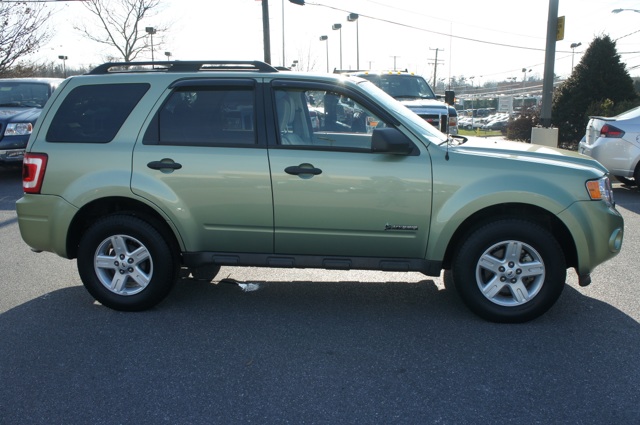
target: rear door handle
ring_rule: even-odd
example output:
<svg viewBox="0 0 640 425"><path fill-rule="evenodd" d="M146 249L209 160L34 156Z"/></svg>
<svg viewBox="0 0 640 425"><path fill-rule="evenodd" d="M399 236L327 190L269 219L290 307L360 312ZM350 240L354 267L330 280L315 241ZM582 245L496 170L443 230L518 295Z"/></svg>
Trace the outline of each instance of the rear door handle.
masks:
<svg viewBox="0 0 640 425"><path fill-rule="evenodd" d="M179 163L175 162L171 159L166 158L159 161L153 161L148 163L147 166L152 169L158 170L169 169L174 170L181 169L183 166Z"/></svg>
<svg viewBox="0 0 640 425"><path fill-rule="evenodd" d="M296 175L307 174L318 175L322 173L322 170L314 167L309 164L304 164L300 166L290 166L284 169L286 173L292 175Z"/></svg>

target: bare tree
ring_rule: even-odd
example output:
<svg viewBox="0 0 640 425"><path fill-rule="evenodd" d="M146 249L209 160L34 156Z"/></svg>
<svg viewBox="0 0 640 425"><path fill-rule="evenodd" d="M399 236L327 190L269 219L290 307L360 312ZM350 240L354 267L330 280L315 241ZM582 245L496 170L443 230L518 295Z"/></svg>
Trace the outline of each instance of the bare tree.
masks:
<svg viewBox="0 0 640 425"><path fill-rule="evenodd" d="M120 53L120 57L125 61L132 61L142 52L151 49L150 38L142 22L157 15L161 4L161 0L86 0L82 3L95 17L95 21L74 25L74 29L79 30L87 39L115 48ZM166 31L166 27L153 25L154 33L159 33L153 46L157 47L162 44L162 33Z"/></svg>
<svg viewBox="0 0 640 425"><path fill-rule="evenodd" d="M0 2L0 76L11 76L11 67L19 60L25 56L34 53L51 39L51 33L47 31L46 22L52 14L44 5L8 2Z"/></svg>

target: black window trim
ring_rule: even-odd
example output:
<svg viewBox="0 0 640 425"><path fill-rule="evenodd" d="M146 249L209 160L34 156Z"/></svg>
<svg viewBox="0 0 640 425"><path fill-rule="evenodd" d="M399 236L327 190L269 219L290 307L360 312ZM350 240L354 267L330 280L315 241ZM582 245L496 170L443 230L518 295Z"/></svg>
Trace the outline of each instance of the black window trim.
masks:
<svg viewBox="0 0 640 425"><path fill-rule="evenodd" d="M259 88L259 84L255 79L249 78L185 78L174 81L169 87L170 92L162 101L158 109L154 112L153 116L144 132L142 143L143 145L172 146L210 148L241 148L245 149L266 148L266 139L262 137L264 125L264 115L260 106L264 104L263 99L263 91ZM202 90L207 88L224 89L245 89L252 90L254 94L254 129L255 143L251 144L220 143L204 144L161 144L158 135L154 138L150 138L154 133L151 127L156 126L156 131L158 131L159 122L158 121L159 113L169 100L174 93L190 90Z"/></svg>
<svg viewBox="0 0 640 425"><path fill-rule="evenodd" d="M273 123L273 131L269 131L269 149L278 149L344 152L381 154L368 149L332 146L286 145L280 144L277 135L277 117L275 101L275 90L280 89L285 89L324 90L346 95L366 108L380 118L397 128L402 124L399 121L385 110L378 105L370 101L358 92L346 86L323 81L316 81L289 79L275 79L270 82L268 93L268 98L271 102L270 110L271 114L268 120ZM412 142L414 146L412 151L408 156L420 156L420 149Z"/></svg>

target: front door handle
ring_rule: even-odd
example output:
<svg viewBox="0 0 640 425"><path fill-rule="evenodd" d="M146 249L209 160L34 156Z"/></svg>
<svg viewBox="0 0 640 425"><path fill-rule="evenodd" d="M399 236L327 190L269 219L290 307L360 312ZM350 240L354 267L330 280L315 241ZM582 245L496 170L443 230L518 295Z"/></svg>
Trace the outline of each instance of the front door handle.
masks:
<svg viewBox="0 0 640 425"><path fill-rule="evenodd" d="M294 175L309 174L314 175L318 175L322 173L322 170L314 167L309 164L303 164L299 166L290 166L284 169L287 174Z"/></svg>
<svg viewBox="0 0 640 425"><path fill-rule="evenodd" d="M169 169L174 170L181 169L182 165L179 163L174 162L172 159L165 158L159 161L152 161L147 164L148 167L152 169L158 170Z"/></svg>

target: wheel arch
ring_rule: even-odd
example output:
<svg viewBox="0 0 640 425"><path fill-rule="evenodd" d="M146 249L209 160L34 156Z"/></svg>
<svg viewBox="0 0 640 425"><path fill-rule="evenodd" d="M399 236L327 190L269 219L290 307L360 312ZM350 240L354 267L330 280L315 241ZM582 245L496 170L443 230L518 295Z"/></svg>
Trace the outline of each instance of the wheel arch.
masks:
<svg viewBox="0 0 640 425"><path fill-rule="evenodd" d="M564 253L567 266L575 267L577 264L577 252L574 240L570 232L563 222L557 216L542 208L534 205L518 203L504 203L506 204L495 205L479 210L464 220L454 233L447 246L443 262L443 269L451 269L451 262L456 249L462 243L464 239L469 233L491 221L509 218L517 218L531 221L543 227L551 232L556 238Z"/></svg>
<svg viewBox="0 0 640 425"><path fill-rule="evenodd" d="M82 207L74 217L69 228L66 242L67 258L77 258L78 246L81 238L85 230L98 218L117 213L129 214L141 218L158 230L167 241L176 254L181 252L181 244L175 232L165 218L149 205L134 199L123 197L108 197L96 200L89 203Z"/></svg>

